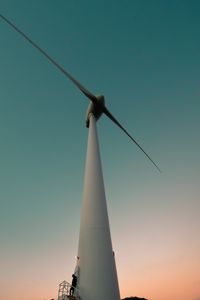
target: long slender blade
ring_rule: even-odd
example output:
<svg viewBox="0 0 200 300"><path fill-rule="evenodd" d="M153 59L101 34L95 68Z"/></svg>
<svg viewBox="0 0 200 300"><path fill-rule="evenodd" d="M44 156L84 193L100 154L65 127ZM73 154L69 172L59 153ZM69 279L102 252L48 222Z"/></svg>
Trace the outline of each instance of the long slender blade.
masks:
<svg viewBox="0 0 200 300"><path fill-rule="evenodd" d="M87 89L81 84L71 75L59 64L44 50L38 45L29 37L23 32L13 23L11 21L1 14L0 13L0 17L8 24L17 32L22 36L24 37L26 41L27 41L35 48L41 53L58 69L79 88L80 91L94 103L98 102L97 101L97 98Z"/></svg>
<svg viewBox="0 0 200 300"><path fill-rule="evenodd" d="M158 166L152 159L144 150L139 144L126 130L116 119L109 111L105 106L103 109L104 114L111 120L126 134L140 149L153 164L157 169L160 173L162 172L160 168Z"/></svg>

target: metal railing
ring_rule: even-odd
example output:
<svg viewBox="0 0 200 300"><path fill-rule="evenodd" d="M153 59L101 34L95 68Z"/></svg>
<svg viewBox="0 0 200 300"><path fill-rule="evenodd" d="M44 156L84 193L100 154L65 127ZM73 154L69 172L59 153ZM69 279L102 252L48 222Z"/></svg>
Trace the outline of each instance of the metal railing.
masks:
<svg viewBox="0 0 200 300"><path fill-rule="evenodd" d="M73 296L78 300L80 300L79 291L77 287L74 287L69 283L65 281L63 281L63 282L59 284L58 299L59 300L68 300L69 298L69 296Z"/></svg>

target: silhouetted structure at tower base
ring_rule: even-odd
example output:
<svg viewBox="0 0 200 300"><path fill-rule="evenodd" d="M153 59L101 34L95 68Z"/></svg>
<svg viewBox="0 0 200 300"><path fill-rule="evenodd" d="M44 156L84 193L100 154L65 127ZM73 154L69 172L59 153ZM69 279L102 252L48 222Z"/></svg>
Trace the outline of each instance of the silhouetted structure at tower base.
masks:
<svg viewBox="0 0 200 300"><path fill-rule="evenodd" d="M121 300L149 300L145 298L134 297L127 297Z"/></svg>

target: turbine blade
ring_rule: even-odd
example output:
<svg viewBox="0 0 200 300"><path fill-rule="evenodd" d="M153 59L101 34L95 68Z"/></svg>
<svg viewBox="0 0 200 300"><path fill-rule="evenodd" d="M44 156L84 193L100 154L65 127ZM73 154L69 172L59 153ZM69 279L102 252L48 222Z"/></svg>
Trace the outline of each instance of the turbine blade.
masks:
<svg viewBox="0 0 200 300"><path fill-rule="evenodd" d="M140 149L153 164L157 169L160 173L162 172L160 168L157 165L152 159L144 150L139 144L126 130L116 119L109 111L105 106L103 109L104 114L111 120L126 134Z"/></svg>
<svg viewBox="0 0 200 300"><path fill-rule="evenodd" d="M80 91L94 103L96 103L97 99L94 95L81 84L71 75L59 64L44 50L39 46L30 38L23 32L13 23L11 21L1 14L0 13L0 17L8 24L17 32L22 36L23 36L26 41L27 41L35 48L41 53L58 69L79 88Z"/></svg>

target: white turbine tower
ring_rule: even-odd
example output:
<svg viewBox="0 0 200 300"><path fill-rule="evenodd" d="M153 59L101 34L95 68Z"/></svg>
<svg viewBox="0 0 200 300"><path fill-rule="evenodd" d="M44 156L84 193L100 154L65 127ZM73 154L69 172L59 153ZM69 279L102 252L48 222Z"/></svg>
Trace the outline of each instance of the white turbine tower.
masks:
<svg viewBox="0 0 200 300"><path fill-rule="evenodd" d="M96 122L103 113L122 130L140 149L153 164L160 171L159 167L155 163L139 144L126 130L109 111L105 105L104 95L96 96L88 90L73 77L59 64L31 39L14 24L1 14L0 17L29 42L33 46L40 52L57 68L76 85L79 89L90 101L87 113L86 125L89 129L87 153L85 172L83 199L81 214L81 218L78 253L78 263L76 269L78 276L78 289L81 300L119 300L120 296L114 255L111 238L109 224L102 172L101 163L96 126ZM61 286L65 288L66 285Z"/></svg>
<svg viewBox="0 0 200 300"><path fill-rule="evenodd" d="M79 239L78 260L80 271L78 286L80 293L82 299L91 299L100 300L104 299L115 300L120 300L116 268L114 254L112 246L109 224L106 201L100 155L96 125L96 121L92 113L90 116L90 121L85 172L83 199L81 214L80 234Z"/></svg>

